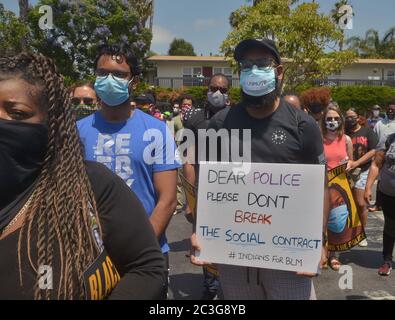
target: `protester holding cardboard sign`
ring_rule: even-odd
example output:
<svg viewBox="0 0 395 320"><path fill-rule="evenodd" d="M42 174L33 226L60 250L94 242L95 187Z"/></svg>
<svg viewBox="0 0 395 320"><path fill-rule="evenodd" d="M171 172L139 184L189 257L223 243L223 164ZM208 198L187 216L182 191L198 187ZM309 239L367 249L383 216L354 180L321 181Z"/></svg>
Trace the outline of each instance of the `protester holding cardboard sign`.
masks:
<svg viewBox="0 0 395 320"><path fill-rule="evenodd" d="M338 107L331 105L324 110L322 119L321 120L321 128L323 136L324 148L325 154L327 161L327 168L330 170L344 163L350 163L349 166L352 166L353 152L353 146L350 137L344 134L344 120ZM335 252L331 251L329 259L329 264L332 269L336 271L340 269L340 262L336 256ZM335 211L332 210L332 217L336 220ZM339 211L336 215L339 216L340 212Z"/></svg>
<svg viewBox="0 0 395 320"><path fill-rule="evenodd" d="M280 98L281 89L284 78L284 69L281 63L280 55L274 42L267 39L259 40L249 39L241 42L237 45L234 55L235 59L239 64L241 71L242 102L238 105L219 112L211 119L209 127L218 130L223 128L229 132L233 129L243 129L250 130L251 136L251 141L245 141L239 136L240 144L249 144L251 153L251 162L268 163L321 164L325 162L320 131L315 121L304 112L293 107ZM314 287L310 278L301 276L294 272L226 265L219 265L220 280L225 299L315 299ZM195 248L200 248L196 240L196 234L191 239ZM327 211L326 204L323 225L326 231ZM321 266L326 260L326 253L323 247ZM200 261L193 254L190 259L196 264ZM327 203L327 193L324 201ZM244 149L238 145L239 149Z"/></svg>

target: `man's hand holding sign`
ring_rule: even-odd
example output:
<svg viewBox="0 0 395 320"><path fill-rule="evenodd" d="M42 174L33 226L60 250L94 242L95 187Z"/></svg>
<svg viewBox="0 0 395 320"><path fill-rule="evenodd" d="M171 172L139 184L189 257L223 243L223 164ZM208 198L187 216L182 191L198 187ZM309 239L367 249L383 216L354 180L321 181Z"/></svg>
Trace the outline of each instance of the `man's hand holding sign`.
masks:
<svg viewBox="0 0 395 320"><path fill-rule="evenodd" d="M203 163L200 168L196 232L191 239L193 248L200 249L197 255L191 254L192 263L201 265L208 261L216 263L281 270L294 271L302 275L312 276L317 273L323 245L322 240L323 220L324 188L316 186L324 186L325 176L325 167L320 165L271 164L253 163L249 166L249 171L244 172L234 163Z"/></svg>

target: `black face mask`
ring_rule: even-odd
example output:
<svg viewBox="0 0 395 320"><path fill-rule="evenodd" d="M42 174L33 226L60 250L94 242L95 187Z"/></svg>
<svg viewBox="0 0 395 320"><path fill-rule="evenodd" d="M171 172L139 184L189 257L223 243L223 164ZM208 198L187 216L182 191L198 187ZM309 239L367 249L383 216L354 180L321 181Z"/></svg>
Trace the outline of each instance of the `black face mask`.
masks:
<svg viewBox="0 0 395 320"><path fill-rule="evenodd" d="M356 119L345 119L345 128L348 129L352 129L356 127L358 123L358 120Z"/></svg>
<svg viewBox="0 0 395 320"><path fill-rule="evenodd" d="M173 110L173 116L176 116L180 114L180 110L175 108Z"/></svg>
<svg viewBox="0 0 395 320"><path fill-rule="evenodd" d="M16 121L4 120L0 119L0 210L2 209L30 186L38 176L41 169L47 148L48 140L48 130L46 126L41 124L33 124ZM0 214L0 225L1 227L2 218Z"/></svg>
<svg viewBox="0 0 395 320"><path fill-rule="evenodd" d="M316 103L314 104L312 104L308 106L308 110L309 109L311 113L316 114L320 113L324 110L324 106L322 104Z"/></svg>

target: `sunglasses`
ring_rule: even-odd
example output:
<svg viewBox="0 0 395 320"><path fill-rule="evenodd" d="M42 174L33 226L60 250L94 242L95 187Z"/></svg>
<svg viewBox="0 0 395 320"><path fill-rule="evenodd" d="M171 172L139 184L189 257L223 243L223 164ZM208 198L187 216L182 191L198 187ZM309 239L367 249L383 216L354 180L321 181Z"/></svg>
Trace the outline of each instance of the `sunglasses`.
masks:
<svg viewBox="0 0 395 320"><path fill-rule="evenodd" d="M226 94L228 92L228 88L218 87L210 86L209 88L210 92L214 92L212 93L219 91L223 94Z"/></svg>
<svg viewBox="0 0 395 320"><path fill-rule="evenodd" d="M271 58L260 58L262 59L251 60L247 59L243 60L240 61L240 66L242 71L247 71L252 69L254 65L258 67L259 68L265 68L275 66L275 61Z"/></svg>
<svg viewBox="0 0 395 320"><path fill-rule="evenodd" d="M327 116L326 121L340 121L340 117L328 117Z"/></svg>
<svg viewBox="0 0 395 320"><path fill-rule="evenodd" d="M131 73L130 72L115 70L110 71L105 69L97 69L95 73L97 75L95 76L103 77L107 77L110 73L113 77L125 79L129 77Z"/></svg>
<svg viewBox="0 0 395 320"><path fill-rule="evenodd" d="M88 105L90 106L94 104L94 99L89 97L73 97L71 100L71 102L74 106L78 106L82 104L84 105Z"/></svg>

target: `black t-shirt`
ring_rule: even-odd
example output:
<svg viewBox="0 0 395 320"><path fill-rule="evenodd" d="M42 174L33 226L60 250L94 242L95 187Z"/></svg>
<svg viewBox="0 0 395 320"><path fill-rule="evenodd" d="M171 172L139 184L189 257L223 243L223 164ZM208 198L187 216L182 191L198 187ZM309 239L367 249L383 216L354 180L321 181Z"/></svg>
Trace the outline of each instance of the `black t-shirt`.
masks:
<svg viewBox="0 0 395 320"><path fill-rule="evenodd" d="M184 127L190 129L195 132L196 134L198 129L207 129L209 122L210 117L209 117L207 112L203 109L199 108L194 109L190 110L190 112L186 114L184 122Z"/></svg>
<svg viewBox="0 0 395 320"><path fill-rule="evenodd" d="M288 163L311 164L324 164L325 162L322 139L320 131L314 119L301 110L295 108L282 99L281 100L279 106L272 114L263 119L257 119L250 116L242 103L219 112L210 121L209 127L217 130L224 128L228 130L237 129L251 129L251 162L266 163ZM239 135L240 146L239 149L241 155L242 143L241 135Z"/></svg>
<svg viewBox="0 0 395 320"><path fill-rule="evenodd" d="M207 130L209 126L210 120L216 113L211 111L207 105L205 109L199 108L190 110L186 115L184 122L184 128L192 130L194 134L195 140L194 148L195 156L195 165L197 165L200 159L199 154L198 134L199 130ZM209 151L209 142L207 139L206 144L206 155ZM198 166L194 167L198 170ZM218 110L218 112L222 110Z"/></svg>
<svg viewBox="0 0 395 320"><path fill-rule="evenodd" d="M352 140L353 148L353 155L354 161L358 160L371 150L376 148L378 141L378 137L372 129L368 127L361 127L358 131L348 134ZM361 171L365 171L368 170L371 164L371 160L361 166Z"/></svg>
<svg viewBox="0 0 395 320"><path fill-rule="evenodd" d="M165 267L164 258L147 215L142 205L136 196L118 176L101 164L87 161L86 168L96 200L99 217L103 233L103 243L105 248L121 277L120 281L110 295L108 299L155 299L159 297L165 281ZM33 288L36 280L36 275L25 257L22 261L23 287L20 287L18 257L17 253L19 229L0 241L0 300L9 299L34 299L34 292ZM57 296L57 286L60 274L60 267L59 256L54 253L53 270L53 289L50 294L54 300ZM21 201L20 205L13 208L15 215L26 202L26 198ZM34 262L36 261L37 253L33 248L32 257ZM26 253L26 245L22 243L22 250Z"/></svg>

